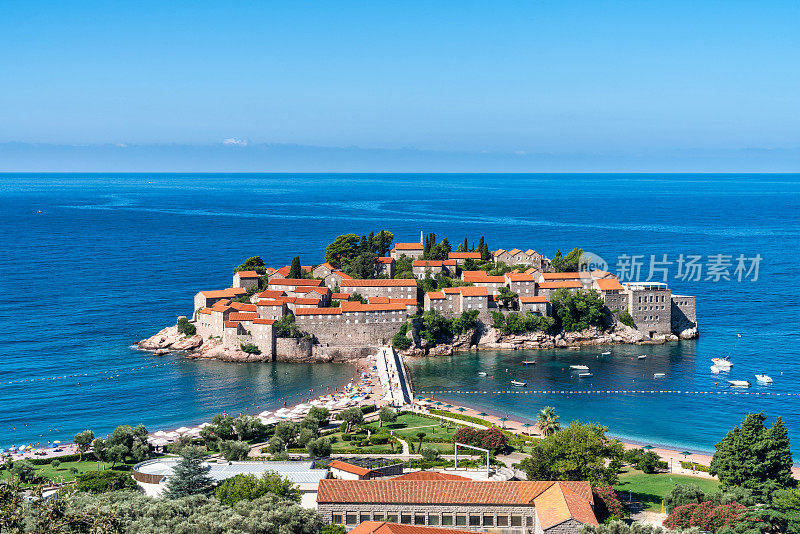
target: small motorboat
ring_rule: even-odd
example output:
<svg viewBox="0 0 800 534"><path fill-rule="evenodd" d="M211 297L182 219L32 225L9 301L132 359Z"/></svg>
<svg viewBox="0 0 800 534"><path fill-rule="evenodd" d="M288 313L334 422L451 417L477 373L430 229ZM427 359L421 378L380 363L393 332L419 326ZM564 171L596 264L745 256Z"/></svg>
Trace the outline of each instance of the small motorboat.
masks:
<svg viewBox="0 0 800 534"><path fill-rule="evenodd" d="M478 376L485 377L489 374L486 372L484 372L480 371L482 372L478 372Z"/></svg>
<svg viewBox="0 0 800 534"><path fill-rule="evenodd" d="M773 379L768 375L764 374L756 374L755 377L758 382L764 384L771 384L773 383Z"/></svg>
<svg viewBox="0 0 800 534"><path fill-rule="evenodd" d="M656 378L662 378L666 376L665 373L654 373L653 377Z"/></svg>
<svg viewBox="0 0 800 534"><path fill-rule="evenodd" d="M578 376L580 378L588 378L593 376L593 373L589 372L581 372L583 373L579 373Z"/></svg>
<svg viewBox="0 0 800 534"><path fill-rule="evenodd" d="M749 381L745 380L728 380L729 383L731 387L750 387L751 385Z"/></svg>
<svg viewBox="0 0 800 534"><path fill-rule="evenodd" d="M589 367L585 365L570 365L570 369L573 370L579 370L588 371L589 369Z"/></svg>
<svg viewBox="0 0 800 534"><path fill-rule="evenodd" d="M512 385L520 387L526 387L527 385L527 383L525 381L513 380L511 382Z"/></svg>
<svg viewBox="0 0 800 534"><path fill-rule="evenodd" d="M612 354L610 353L612 352L609 351L601 353L601 356L608 356Z"/></svg>
<svg viewBox="0 0 800 534"><path fill-rule="evenodd" d="M715 366L719 367L720 368L729 368L733 366L733 364L727 357L725 358L712 358L711 360Z"/></svg>
<svg viewBox="0 0 800 534"><path fill-rule="evenodd" d="M719 374L721 370L721 369L715 366L715 365L711 365L710 368L711 373L715 374Z"/></svg>
<svg viewBox="0 0 800 534"><path fill-rule="evenodd" d="M532 360L526 360L521 363L524 365L532 365L536 364L536 361Z"/></svg>
<svg viewBox="0 0 800 534"><path fill-rule="evenodd" d="M647 358L647 355L641 355L637 356L638 361L639 360L642 360Z"/></svg>

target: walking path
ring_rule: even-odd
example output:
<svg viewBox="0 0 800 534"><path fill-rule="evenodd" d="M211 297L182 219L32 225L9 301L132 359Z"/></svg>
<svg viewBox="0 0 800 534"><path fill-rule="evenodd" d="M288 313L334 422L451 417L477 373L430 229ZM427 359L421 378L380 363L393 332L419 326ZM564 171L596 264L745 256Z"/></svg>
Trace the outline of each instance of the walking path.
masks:
<svg viewBox="0 0 800 534"><path fill-rule="evenodd" d="M383 347L379 349L376 359L376 363L379 379L384 392L384 398L390 405L399 407L412 404L412 395L408 380L407 380L405 367L401 359L392 347Z"/></svg>

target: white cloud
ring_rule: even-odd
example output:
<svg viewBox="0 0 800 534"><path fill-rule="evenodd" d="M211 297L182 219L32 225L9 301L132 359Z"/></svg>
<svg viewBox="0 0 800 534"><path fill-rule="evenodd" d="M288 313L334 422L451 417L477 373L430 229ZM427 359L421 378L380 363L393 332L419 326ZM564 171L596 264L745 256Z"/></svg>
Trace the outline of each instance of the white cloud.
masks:
<svg viewBox="0 0 800 534"><path fill-rule="evenodd" d="M248 143L247 140L233 137L229 138L223 139L222 143L223 145L236 146L247 146Z"/></svg>

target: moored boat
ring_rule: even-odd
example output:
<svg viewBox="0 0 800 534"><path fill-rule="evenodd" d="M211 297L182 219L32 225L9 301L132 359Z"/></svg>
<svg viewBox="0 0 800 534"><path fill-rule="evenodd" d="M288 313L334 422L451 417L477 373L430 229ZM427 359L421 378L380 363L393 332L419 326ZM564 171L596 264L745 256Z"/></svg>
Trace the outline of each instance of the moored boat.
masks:
<svg viewBox="0 0 800 534"><path fill-rule="evenodd" d="M665 373L654 373L654 378L662 378L666 376Z"/></svg>
<svg viewBox="0 0 800 534"><path fill-rule="evenodd" d="M768 375L764 374L756 374L755 377L758 382L764 384L771 384L773 383L773 379Z"/></svg>
<svg viewBox="0 0 800 534"><path fill-rule="evenodd" d="M581 372L583 373L579 373L578 376L580 378L585 378L592 377L593 375L593 373L589 372Z"/></svg>
<svg viewBox="0 0 800 534"><path fill-rule="evenodd" d="M729 383L731 387L750 387L751 385L749 381L745 380L728 380Z"/></svg>
<svg viewBox="0 0 800 534"><path fill-rule="evenodd" d="M719 368L714 365L713 365L711 366L710 367L710 371L714 374L718 374L720 373L721 369Z"/></svg>
<svg viewBox="0 0 800 534"><path fill-rule="evenodd" d="M712 358L711 360L715 366L719 367L720 368L729 368L733 366L733 364L727 357L725 358Z"/></svg>
<svg viewBox="0 0 800 534"><path fill-rule="evenodd" d="M484 377L487 376L488 373L486 372L480 371L482 372L478 372L478 376Z"/></svg>
<svg viewBox="0 0 800 534"><path fill-rule="evenodd" d="M527 385L527 383L525 381L513 380L511 382L512 385L520 387L526 387Z"/></svg>
<svg viewBox="0 0 800 534"><path fill-rule="evenodd" d="M589 367L585 365L570 365L570 369L575 370L581 370L588 371L589 369Z"/></svg>
<svg viewBox="0 0 800 534"><path fill-rule="evenodd" d="M524 365L532 365L536 364L536 361L532 360L526 360L521 363Z"/></svg>
<svg viewBox="0 0 800 534"><path fill-rule="evenodd" d="M641 355L637 356L637 359L642 360L647 358L647 355Z"/></svg>
<svg viewBox="0 0 800 534"><path fill-rule="evenodd" d="M601 356L607 356L611 355L611 351L608 351L601 353Z"/></svg>

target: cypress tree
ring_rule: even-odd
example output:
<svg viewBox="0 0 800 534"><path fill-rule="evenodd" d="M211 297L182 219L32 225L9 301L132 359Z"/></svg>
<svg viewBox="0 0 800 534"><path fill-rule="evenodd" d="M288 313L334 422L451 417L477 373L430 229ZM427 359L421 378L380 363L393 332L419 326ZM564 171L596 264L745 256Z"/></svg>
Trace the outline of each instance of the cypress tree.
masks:
<svg viewBox="0 0 800 534"><path fill-rule="evenodd" d="M289 273L287 278L294 279L298 279L302 277L301 263L300 262L299 256L295 256L292 261Z"/></svg>
<svg viewBox="0 0 800 534"><path fill-rule="evenodd" d="M167 498L176 498L205 493L211 488L214 482L208 474L211 466L203 466L204 454L199 447L190 446L184 448L180 459L173 469L173 474L167 480L165 494Z"/></svg>
<svg viewBox="0 0 800 534"><path fill-rule="evenodd" d="M469 250L468 247L468 243L466 235L463 242L463 251L465 252Z"/></svg>
<svg viewBox="0 0 800 534"><path fill-rule="evenodd" d="M482 235L479 240L477 251L481 253L481 257L485 260L483 257L484 238Z"/></svg>

